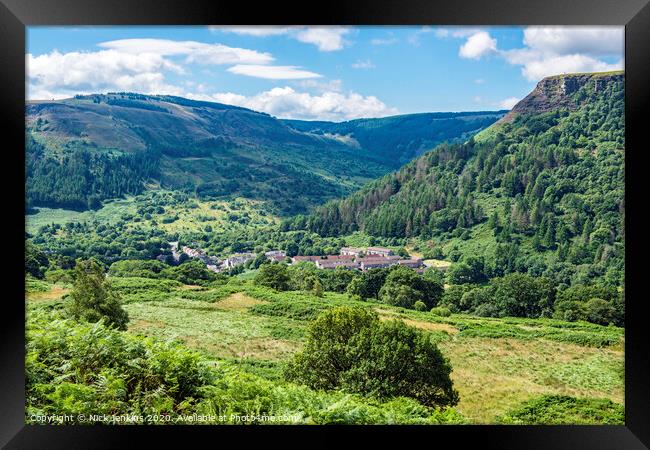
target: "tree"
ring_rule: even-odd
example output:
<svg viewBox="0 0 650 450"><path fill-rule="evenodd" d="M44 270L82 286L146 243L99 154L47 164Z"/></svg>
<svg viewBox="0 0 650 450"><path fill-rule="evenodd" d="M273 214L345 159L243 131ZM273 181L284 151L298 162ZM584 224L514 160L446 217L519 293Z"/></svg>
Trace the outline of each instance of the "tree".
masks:
<svg viewBox="0 0 650 450"><path fill-rule="evenodd" d="M399 320L381 322L375 312L357 307L340 307L324 311L309 325L307 342L303 351L296 354L285 370L285 378L291 381L305 384L315 389L337 389L369 395L382 399L399 396L411 397L428 406L452 406L458 403L459 396L450 377L451 366L427 334L405 324Z"/></svg>
<svg viewBox="0 0 650 450"><path fill-rule="evenodd" d="M555 289L549 279L542 277L533 277L529 275L518 273L512 273L500 278L496 278L491 281L494 291L494 303L498 308L501 315L507 316L536 318L543 314L550 316L555 298Z"/></svg>
<svg viewBox="0 0 650 450"><path fill-rule="evenodd" d="M316 297L323 297L323 288L321 283L319 279L317 277L314 281L311 291Z"/></svg>
<svg viewBox="0 0 650 450"><path fill-rule="evenodd" d="M281 263L267 263L260 266L260 270L254 280L255 284L272 288L279 291L285 291L289 289L290 276L286 265Z"/></svg>
<svg viewBox="0 0 650 450"><path fill-rule="evenodd" d="M428 279L424 278L411 269L403 266L393 266L390 271L382 288L379 294L381 300L386 303L407 308L413 308L416 301L420 301L424 302L428 309L436 306L438 302L442 297L444 289L441 283Z"/></svg>
<svg viewBox="0 0 650 450"><path fill-rule="evenodd" d="M90 322L97 322L103 318L107 326L112 326L120 330L126 330L129 319L128 314L121 306L121 299L106 280L102 266L94 259L84 261L78 260L74 270L75 276L73 288L70 295L72 301L68 306L68 310L72 317Z"/></svg>
<svg viewBox="0 0 650 450"><path fill-rule="evenodd" d="M45 269L50 265L46 254L30 242L26 242L25 251L25 271L36 278L43 278Z"/></svg>
<svg viewBox="0 0 650 450"><path fill-rule="evenodd" d="M379 293L385 281L389 270L377 268L378 269L371 269L352 279L347 289L347 293L351 296L358 296L364 299L370 298L379 299Z"/></svg>

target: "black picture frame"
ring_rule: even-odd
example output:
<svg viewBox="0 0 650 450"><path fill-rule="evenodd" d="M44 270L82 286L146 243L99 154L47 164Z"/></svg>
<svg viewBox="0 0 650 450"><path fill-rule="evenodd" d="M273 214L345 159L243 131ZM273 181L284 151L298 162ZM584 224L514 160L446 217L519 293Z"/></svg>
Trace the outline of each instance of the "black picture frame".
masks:
<svg viewBox="0 0 650 450"><path fill-rule="evenodd" d="M647 320L643 312L642 279L645 266L641 261L647 242L643 219L644 203L644 142L648 139L642 116L649 104L650 58L650 5L647 0L573 0L495 1L468 0L441 3L412 0L331 0L320 4L277 2L254 3L216 0L185 1L179 0L104 1L99 0L0 0L0 95L5 167L5 178L4 202L8 211L4 218L6 228L5 242L18 247L6 256L5 285L11 285L12 291L4 290L0 346L2 366L0 373L0 443L7 448L113 448L141 444L151 448L154 440L167 446L179 441L186 445L198 445L204 438L213 445L223 445L225 437L237 437L242 447L247 437L263 438L266 444L290 445L300 437L309 439L312 448L336 445L353 435L386 443L390 440L407 445L442 445L444 438L456 446L471 443L482 448L517 449L642 449L650 445L650 358ZM626 269L625 426L469 426L419 427L264 427L132 427L30 426L24 424L24 308L19 300L24 292L24 270L21 266L20 255L24 234L24 173L16 167L24 167L25 27L32 25L250 25L269 24L358 25L625 25L626 203Z"/></svg>

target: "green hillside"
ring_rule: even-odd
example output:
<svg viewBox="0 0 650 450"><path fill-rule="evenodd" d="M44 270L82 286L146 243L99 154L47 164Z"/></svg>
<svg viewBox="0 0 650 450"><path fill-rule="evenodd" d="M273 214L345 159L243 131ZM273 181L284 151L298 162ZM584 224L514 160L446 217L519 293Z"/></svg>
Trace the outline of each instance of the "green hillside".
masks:
<svg viewBox="0 0 650 450"><path fill-rule="evenodd" d="M389 123L391 134L407 142L419 142L423 127L399 126L403 119L368 119L361 146L352 139L344 139L335 132L325 133L309 132L265 114L238 107L168 96L151 96L128 93L115 93L106 95L77 96L66 100L29 103L26 108L27 150L27 207L60 207L77 210L96 209L106 199L138 194L149 188L161 187L195 193L201 198L215 199L225 196L238 196L268 202L278 214L287 215L303 212L330 199L339 198L357 189L366 182L386 173L415 154L397 145L389 152L385 146L377 149L375 143L385 141L386 127L382 125L374 133L367 123ZM447 122L433 122L423 130L440 141L463 138L493 123L503 114L486 113L475 119L464 117L455 121L461 124L440 132Z"/></svg>
<svg viewBox="0 0 650 450"><path fill-rule="evenodd" d="M370 151L373 155L382 159L393 168L397 168L426 151L445 141L453 142L466 140L473 134L503 117L507 111L498 111L467 112L453 113L427 113L403 115L376 119L360 119L338 123L319 121L284 120L289 126L298 130L322 136L329 136Z"/></svg>
<svg viewBox="0 0 650 450"><path fill-rule="evenodd" d="M517 104L510 113L475 138L461 144L441 145L395 172L370 183L344 200L331 202L319 208L310 216L293 218L285 223L285 229L307 229L325 236L342 236L358 231L381 238L388 244L412 242L420 249L454 261L471 256L484 257L486 276L498 276L514 271L549 275L558 283L568 284L597 280L619 287L623 284L624 239L624 74L617 73L581 74L550 77L542 80L531 94Z"/></svg>

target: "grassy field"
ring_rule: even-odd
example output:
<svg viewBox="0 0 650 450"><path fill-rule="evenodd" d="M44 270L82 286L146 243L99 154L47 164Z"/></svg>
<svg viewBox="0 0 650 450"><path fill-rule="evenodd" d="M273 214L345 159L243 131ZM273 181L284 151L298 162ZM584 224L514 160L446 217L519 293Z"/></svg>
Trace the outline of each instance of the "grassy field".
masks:
<svg viewBox="0 0 650 450"><path fill-rule="evenodd" d="M109 225L125 219L133 226L156 227L167 232L190 232L204 230L209 226L216 232L241 227L267 226L278 222L278 218L265 213L263 202L241 198L218 200L206 200L194 199L182 202L173 201L171 191L156 189L137 196L130 196L125 198L105 201L103 207L95 211L89 210L81 212L57 208L36 208L35 213L26 216L26 231L34 235L43 226L53 224L64 225L70 222L98 222L102 224ZM148 214L138 214L138 209L149 207L152 201L163 206L164 212L153 211Z"/></svg>
<svg viewBox="0 0 650 450"><path fill-rule="evenodd" d="M383 320L400 319L431 334L453 365L452 377L462 399L456 408L470 423L494 423L498 418L527 401L545 394L567 395L581 398L608 399L618 404L624 401L623 329L583 323L568 323L550 319L484 318L461 315L446 317L374 303L350 300L344 294L326 293L322 299L300 291L280 293L254 286L247 280L235 279L229 284L211 287L187 286L175 282L161 283L156 280L115 278L112 283L120 291L130 318L129 333L178 340L212 359L225 362L272 381L281 379L284 363L304 344L306 324L322 310L341 305L358 305L375 309ZM47 307L60 303L68 288L50 284L45 290L43 284L31 286L27 298L29 308Z"/></svg>

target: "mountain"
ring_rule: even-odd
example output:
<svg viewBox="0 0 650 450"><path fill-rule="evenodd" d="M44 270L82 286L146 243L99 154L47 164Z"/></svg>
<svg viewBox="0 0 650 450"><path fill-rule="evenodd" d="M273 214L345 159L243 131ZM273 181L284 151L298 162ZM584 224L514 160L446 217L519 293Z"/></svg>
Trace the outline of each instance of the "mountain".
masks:
<svg viewBox="0 0 650 450"><path fill-rule="evenodd" d="M104 199L142 192L145 188L158 186L193 191L204 197L235 195L268 201L278 213L287 215L305 211L332 198L339 198L397 167L407 155L400 146L394 152L376 143L384 140L373 137L372 124L377 123L377 135L386 135L386 124L391 123L391 118L362 120L355 128L367 128L359 142L338 133L335 124L324 123L312 129L304 122L283 121L266 114L239 107L168 96L153 96L129 93L113 93L104 95L88 95L57 101L29 102L26 108L27 152L27 206L49 206L82 209L99 207ZM425 146L424 135L427 139L454 140L466 137L492 123L504 114L485 113L475 120L461 116L456 127L444 133L439 133L439 120L432 120L417 127L400 127L400 123L411 124L406 115L396 119L391 131L405 142L418 142ZM331 132L317 132L324 127L333 127Z"/></svg>
<svg viewBox="0 0 650 450"><path fill-rule="evenodd" d="M284 120L286 124L295 129L317 135L331 137L369 151L376 157L381 159L394 168L397 168L428 150L443 142L465 141L473 134L487 127L505 115L507 110L500 111L424 113L394 116L376 119L360 119L343 122Z"/></svg>
<svg viewBox="0 0 650 450"><path fill-rule="evenodd" d="M545 78L501 120L462 144L444 144L412 161L399 170L370 183L345 199L331 202L316 209L312 215L289 220L284 225L285 229L308 229L326 236L344 235L358 230L385 239L414 238L426 248L438 247L445 250L445 257L458 258L459 252L491 259L496 267L506 271L536 270L534 266L545 268L552 264L566 264L584 269L589 277L609 277L621 282L624 253L624 74L620 72L566 75Z"/></svg>

